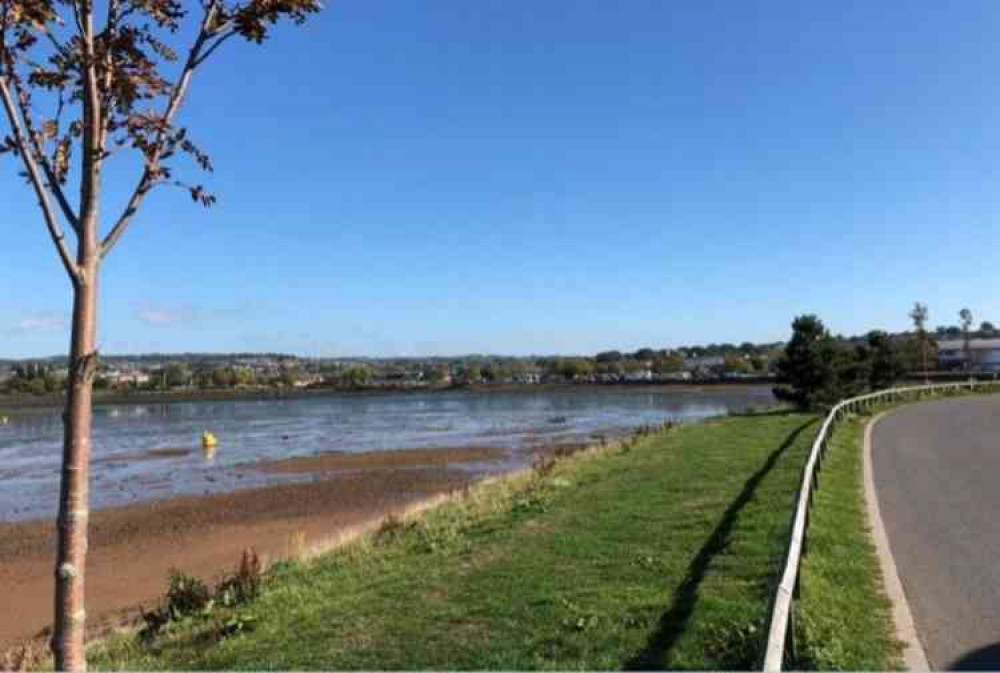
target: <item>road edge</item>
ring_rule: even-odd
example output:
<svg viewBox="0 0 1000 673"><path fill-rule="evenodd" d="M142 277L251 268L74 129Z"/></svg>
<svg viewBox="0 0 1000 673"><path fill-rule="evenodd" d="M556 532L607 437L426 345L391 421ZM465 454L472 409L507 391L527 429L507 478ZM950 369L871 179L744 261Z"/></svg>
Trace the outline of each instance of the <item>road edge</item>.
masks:
<svg viewBox="0 0 1000 673"><path fill-rule="evenodd" d="M864 432L863 455L864 488L868 520L879 561L884 589L892 604L892 610L896 636L904 645L903 659L906 671L927 671L931 670L923 647L919 639L911 611L901 582L881 516L875 489L872 462L872 436L875 425L892 410L878 414L866 424Z"/></svg>

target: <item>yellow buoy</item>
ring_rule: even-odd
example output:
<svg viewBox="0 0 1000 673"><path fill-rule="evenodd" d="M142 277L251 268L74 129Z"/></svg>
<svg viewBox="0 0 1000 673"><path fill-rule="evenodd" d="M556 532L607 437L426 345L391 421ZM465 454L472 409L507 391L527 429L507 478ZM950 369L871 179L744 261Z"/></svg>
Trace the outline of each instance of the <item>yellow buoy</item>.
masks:
<svg viewBox="0 0 1000 673"><path fill-rule="evenodd" d="M216 438L213 433L208 431L204 431L202 435L202 447L205 449L211 449L216 447L218 443Z"/></svg>

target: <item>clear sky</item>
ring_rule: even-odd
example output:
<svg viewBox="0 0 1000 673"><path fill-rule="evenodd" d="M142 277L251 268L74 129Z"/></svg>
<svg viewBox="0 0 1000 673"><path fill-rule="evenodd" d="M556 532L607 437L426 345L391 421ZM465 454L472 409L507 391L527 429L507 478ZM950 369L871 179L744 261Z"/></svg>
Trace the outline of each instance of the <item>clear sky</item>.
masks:
<svg viewBox="0 0 1000 673"><path fill-rule="evenodd" d="M960 307L1000 324L1000 297L994 286L1000 251L1000 39L1000 3L993 0L874 2L506 0L337 0L305 28L279 30L263 48L240 44L221 54L196 80L182 119L216 162L207 183L219 196L219 206L206 212L179 191L157 191L104 268L100 336L103 352L276 350L328 356L580 352L702 342L784 340L793 315L814 311L837 333L904 328L914 300L929 303L932 325L956 323ZM0 356L33 356L66 352L69 288L29 193L6 156L0 162ZM107 215L119 211L124 173L112 171Z"/></svg>

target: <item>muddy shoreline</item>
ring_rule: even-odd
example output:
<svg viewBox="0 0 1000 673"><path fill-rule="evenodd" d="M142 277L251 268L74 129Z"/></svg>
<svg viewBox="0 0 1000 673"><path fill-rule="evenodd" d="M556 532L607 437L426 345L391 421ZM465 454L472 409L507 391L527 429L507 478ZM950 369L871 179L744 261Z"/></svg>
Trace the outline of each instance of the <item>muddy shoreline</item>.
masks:
<svg viewBox="0 0 1000 673"><path fill-rule="evenodd" d="M352 454L334 453L259 463L247 469L313 474L313 482L277 485L212 495L175 497L92 511L87 576L87 614L93 626L128 613L136 614L137 606L151 607L163 592L168 571L173 567L211 581L234 565L243 549L252 546L271 561L288 556L305 546L319 545L348 529L365 525L431 497L460 490L492 472L500 471L506 451L468 446L462 449L425 450ZM34 520L0 524L0 591L5 605L17 605L18 611L0 610L0 651L25 638L36 636L51 621L53 557L56 531L52 520Z"/></svg>

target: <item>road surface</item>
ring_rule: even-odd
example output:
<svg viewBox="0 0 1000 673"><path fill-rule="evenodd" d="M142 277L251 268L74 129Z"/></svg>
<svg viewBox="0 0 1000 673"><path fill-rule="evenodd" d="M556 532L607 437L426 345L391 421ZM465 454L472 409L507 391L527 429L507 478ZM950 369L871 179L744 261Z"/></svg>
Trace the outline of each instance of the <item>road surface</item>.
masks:
<svg viewBox="0 0 1000 673"><path fill-rule="evenodd" d="M875 487L891 550L929 663L933 669L1000 670L1000 395L950 399L909 405L887 415L873 429L872 456Z"/></svg>

